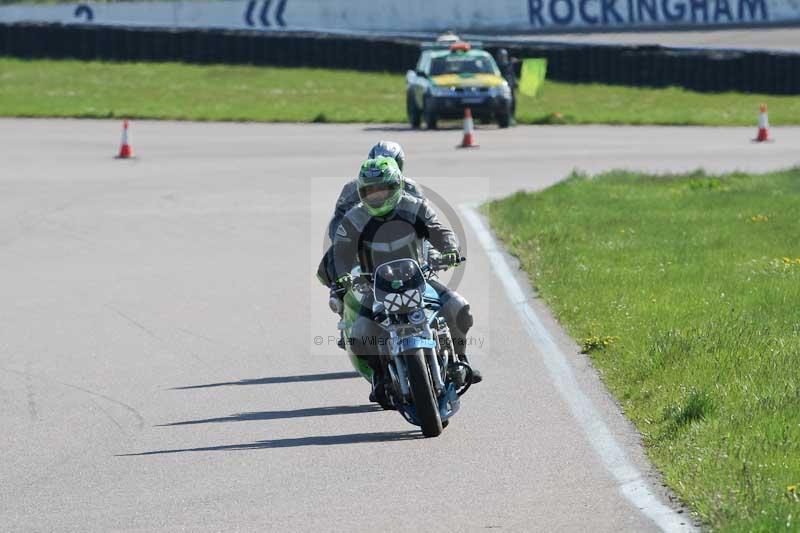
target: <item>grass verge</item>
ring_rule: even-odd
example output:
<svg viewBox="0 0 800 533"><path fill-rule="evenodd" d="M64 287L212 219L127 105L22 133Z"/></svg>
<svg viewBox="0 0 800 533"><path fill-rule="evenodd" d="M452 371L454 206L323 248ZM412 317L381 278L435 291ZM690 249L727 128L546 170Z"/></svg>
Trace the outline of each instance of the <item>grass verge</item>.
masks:
<svg viewBox="0 0 800 533"><path fill-rule="evenodd" d="M120 117L161 119L308 122L388 122L401 120L398 111L402 95L402 79L391 75L315 69L291 69L238 66L203 66L174 63L114 63L67 61L25 61L0 58L0 116L109 118Z"/></svg>
<svg viewBox="0 0 800 533"><path fill-rule="evenodd" d="M800 168L770 174L709 176L700 171L687 175L661 177L615 172L592 178L576 174L564 182L542 192L516 194L484 206L497 233L519 259L539 293L565 327L591 357L609 387L642 434L648 453L670 486L711 528L732 531L798 530L800 518L800 226L796 209L800 202Z"/></svg>
<svg viewBox="0 0 800 533"><path fill-rule="evenodd" d="M240 66L204 66L173 63L116 63L38 60L32 61L0 58L0 116L110 118L115 117L170 119L296 122L405 122L405 81L402 75L334 70ZM519 97L517 117L521 124L590 124L743 125L755 127L758 103L768 101L773 124L800 124L800 98L758 95L695 93L676 88L651 89L596 85L576 85L548 81L538 98Z"/></svg>

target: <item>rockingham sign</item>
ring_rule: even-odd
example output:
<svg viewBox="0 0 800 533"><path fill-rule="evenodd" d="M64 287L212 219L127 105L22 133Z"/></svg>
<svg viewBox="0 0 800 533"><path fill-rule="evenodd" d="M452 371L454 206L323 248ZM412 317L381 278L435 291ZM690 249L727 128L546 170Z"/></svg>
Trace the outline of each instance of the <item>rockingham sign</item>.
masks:
<svg viewBox="0 0 800 533"><path fill-rule="evenodd" d="M528 0L530 28L558 28L625 27L687 25L723 25L763 23L792 20L797 20L800 13L800 1L795 5L787 0L781 2L764 0Z"/></svg>
<svg viewBox="0 0 800 533"><path fill-rule="evenodd" d="M434 0L190 0L185 1L104 2L66 3L44 5L14 4L0 7L0 22L49 22L160 27L196 28L255 29L270 31L287 29L375 33L456 30L479 32L503 31L507 32L570 31L575 29L616 30L717 25L722 26L774 24L800 22L800 0Z"/></svg>

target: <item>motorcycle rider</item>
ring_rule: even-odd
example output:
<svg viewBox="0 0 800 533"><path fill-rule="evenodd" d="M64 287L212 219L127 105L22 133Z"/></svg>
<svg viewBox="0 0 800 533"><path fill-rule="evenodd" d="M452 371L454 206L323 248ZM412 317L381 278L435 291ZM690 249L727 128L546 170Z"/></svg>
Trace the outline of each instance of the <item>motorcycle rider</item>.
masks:
<svg viewBox="0 0 800 533"><path fill-rule="evenodd" d="M428 203L405 192L403 175L394 159L380 156L364 162L357 179L357 191L361 202L347 211L336 231L333 246L334 270L337 288L349 288L354 281L350 272L353 264L360 264L363 272L372 272L376 266L389 261L402 258L413 258L419 263L424 263L423 242L427 239L441 254L440 264L456 268L461 260L458 239L452 230L442 224ZM389 409L385 388L385 377L378 358L379 346L385 345L386 331L372 320L371 302L364 302L358 318L352 328L351 347L354 354L367 361L373 371L373 389L370 399ZM460 359L467 361L466 352L467 332L474 323L469 304L463 297L435 280L429 281L439 295L442 305L439 312L448 324L453 341L453 349ZM473 367L473 384L482 381L481 373Z"/></svg>
<svg viewBox="0 0 800 533"><path fill-rule="evenodd" d="M496 60L502 75L509 85L511 92L511 115L512 121L515 117L518 82L515 69L515 65L520 61L516 58L510 57L508 52L505 48L501 48L497 53Z"/></svg>
<svg viewBox="0 0 800 533"><path fill-rule="evenodd" d="M355 206L361 201L358 194L357 177L345 184L337 199L334 212L328 226L328 235L333 243L336 231L340 223L349 209ZM395 160L399 169L403 170L405 155L401 145L396 142L381 140L372 147L368 155L368 159L373 159L380 156L389 157ZM333 269L332 244L325 253L318 267L317 276L321 283L327 287L331 285L335 279L333 275ZM426 200L421 188L416 182L408 178L404 178L403 185L407 193L422 200Z"/></svg>
<svg viewBox="0 0 800 533"><path fill-rule="evenodd" d="M345 184L337 200L334 214L329 224L329 237L334 240L336 230L347 211L356 205L361 201L358 194L356 178ZM401 172L403 171L405 155L401 145L395 142L381 140L372 147L368 155L368 159L374 159L381 156L393 158ZM408 178L404 178L404 190L413 196L425 200L423 192L416 182Z"/></svg>

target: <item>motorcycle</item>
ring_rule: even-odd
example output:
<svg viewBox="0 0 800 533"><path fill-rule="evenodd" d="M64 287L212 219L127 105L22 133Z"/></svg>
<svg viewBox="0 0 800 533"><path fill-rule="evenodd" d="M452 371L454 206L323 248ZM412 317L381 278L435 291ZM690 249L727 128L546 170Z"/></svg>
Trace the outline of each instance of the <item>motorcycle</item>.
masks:
<svg viewBox="0 0 800 533"><path fill-rule="evenodd" d="M378 266L372 274L361 273L359 265L352 270L353 282L350 288L332 287L331 309L343 315L338 327L342 332L340 347L345 348L356 371L371 383L373 371L364 359L358 358L352 350L352 328L363 307L371 310L373 319L386 333L384 342L375 342L380 364L387 379L386 392L389 401L409 423L419 426L426 437L438 437L460 407L460 398L472 385L472 370L467 361L459 359L453 348L452 336L444 318L438 315L441 305L438 294L428 281L437 277L437 273L448 268L435 263L425 263L422 267L416 260L408 258L389 261Z"/></svg>

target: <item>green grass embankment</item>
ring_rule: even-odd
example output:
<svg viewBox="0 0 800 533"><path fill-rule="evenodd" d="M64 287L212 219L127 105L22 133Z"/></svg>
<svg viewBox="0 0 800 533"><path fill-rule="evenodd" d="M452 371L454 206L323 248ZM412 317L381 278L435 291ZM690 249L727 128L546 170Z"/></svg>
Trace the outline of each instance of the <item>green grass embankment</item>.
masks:
<svg viewBox="0 0 800 533"><path fill-rule="evenodd" d="M118 117L164 119L294 122L348 122L405 123L405 81L402 75L319 69L191 65L175 63L118 63L0 59L0 116L109 118ZM696 93L675 88L654 89L569 84L547 81L538 98L519 97L517 118L520 124L634 124L755 126L759 102L769 102L772 124L800 124L800 98L757 95Z"/></svg>
<svg viewBox="0 0 800 533"><path fill-rule="evenodd" d="M661 177L613 172L592 178L578 175L542 192L520 193L485 206L497 234L521 262L544 301L592 359L611 391L641 432L649 455L674 491L712 528L732 532L800 530L800 251L800 168L772 174L708 176L701 173Z"/></svg>

